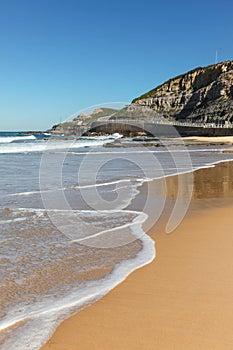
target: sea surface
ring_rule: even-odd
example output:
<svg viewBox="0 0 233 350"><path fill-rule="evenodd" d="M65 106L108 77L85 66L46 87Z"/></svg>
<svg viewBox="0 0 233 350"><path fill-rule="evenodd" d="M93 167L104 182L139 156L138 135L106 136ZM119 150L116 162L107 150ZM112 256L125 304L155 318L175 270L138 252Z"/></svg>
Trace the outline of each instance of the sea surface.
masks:
<svg viewBox="0 0 233 350"><path fill-rule="evenodd" d="M0 137L0 261L1 268L0 291L0 349L29 350L39 349L51 335L59 323L65 318L99 299L127 277L134 270L152 261L156 255L154 242L146 233L159 217L166 206L166 188L163 179L169 175L190 173L189 183L179 182L179 193L168 227L168 233L180 222L188 209L192 188L192 171L206 167L210 167L217 163L233 159L233 153L222 153L228 146L195 146L173 145L168 139L159 140L151 139L148 143L129 139L122 139L120 134L116 134L105 137L85 137L77 138L55 137L47 133L43 134L11 133L1 132ZM141 185L145 183L150 184L152 179L160 179L158 187L151 190L149 184L147 194L143 200L137 201Z"/></svg>

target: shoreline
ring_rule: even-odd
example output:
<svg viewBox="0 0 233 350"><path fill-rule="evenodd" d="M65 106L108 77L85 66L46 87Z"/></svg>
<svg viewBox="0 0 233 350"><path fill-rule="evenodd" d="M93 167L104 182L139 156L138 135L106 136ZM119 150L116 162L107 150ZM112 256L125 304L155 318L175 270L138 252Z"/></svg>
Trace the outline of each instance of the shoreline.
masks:
<svg viewBox="0 0 233 350"><path fill-rule="evenodd" d="M219 195L219 199L224 199L224 203L221 203L220 208L208 209L198 209L198 213L192 210L197 215L188 215L174 233L170 235L155 233L153 227L148 234L155 240L156 248L159 254L153 262L133 272L126 280L111 291L100 300L64 321L57 329L51 338L42 348L44 350L50 349L59 350L57 349L70 350L77 349L78 343L80 349L86 349L90 348L97 349L118 349L122 348L127 349L137 349L138 341L138 333L144 338L141 321L136 322L135 318L131 314L135 312L142 313L143 317L149 317L145 312L150 307L155 307L154 312L154 319L149 318L151 323L146 322L148 328L152 329L151 337L147 334L147 330L143 328L147 335L148 339L147 343L139 348L152 349L156 342L160 349L182 349L183 348L196 349L197 344L193 339L193 344L185 345L180 337L177 338L178 343L172 348L174 341L170 337L170 343L164 343L165 338L159 339L159 332L155 342L153 326L154 322L158 321L161 311L158 310L161 306L151 304L150 301L146 300L143 296L147 295L153 299L159 298L163 305L167 299L168 305L175 296L168 287L168 296L163 289L164 285L168 286L163 278L156 280L155 286L151 286L152 289L156 287L156 293L151 293L151 289L143 291L143 285L148 284L154 273L158 273L163 274L165 264L168 275L166 279L171 278L167 264L172 268L176 266L169 265L169 257L174 257L174 248L169 241L173 242L178 252L183 244L189 244L183 235L184 227L189 227L189 231L192 231L190 242L197 243L195 237L197 234L193 227L197 228L200 221L207 231L213 230L220 225L219 215L225 218L227 212L232 212L233 200L232 192L229 194L230 206L225 207L227 200ZM196 174L200 173L205 174L215 168L217 173L224 171L225 162L212 168L201 169L194 172ZM126 338L127 345L119 344L122 333L127 333L127 327L131 332L131 336ZM209 239L209 243L211 243L211 237L209 233L205 232L205 236ZM122 317L122 312L120 312L122 306L126 312L126 316ZM160 294L157 285L164 291L165 295ZM135 326L135 332L132 331L130 324L132 322ZM122 326L119 322L126 321L126 318L128 323ZM170 177L171 186L173 186L174 177ZM107 329L107 334L102 332L99 329ZM115 342L109 343L112 335ZM134 293L139 287L139 291L135 297ZM211 344L212 349L219 349L219 347L215 347ZM192 322L188 317L185 322ZM135 303L134 308L129 307L133 303ZM92 334L94 335L96 346L95 346ZM166 256L168 258L168 262L164 261ZM170 255L166 255L170 248ZM229 215L228 220L231 220L231 216ZM213 223L210 222L210 216L212 219ZM233 163L231 163L230 168L232 168ZM140 329L136 329L140 324ZM129 304L127 307L126 299ZM179 283L176 288L179 289ZM134 297L129 299L130 295ZM229 347L220 347L226 349ZM204 253L208 254L208 250Z"/></svg>

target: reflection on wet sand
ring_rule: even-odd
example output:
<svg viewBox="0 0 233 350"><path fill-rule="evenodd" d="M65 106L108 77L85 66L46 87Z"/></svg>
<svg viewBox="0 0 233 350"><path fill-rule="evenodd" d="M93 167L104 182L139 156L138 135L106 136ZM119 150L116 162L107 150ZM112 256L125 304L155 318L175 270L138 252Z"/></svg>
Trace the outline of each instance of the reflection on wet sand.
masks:
<svg viewBox="0 0 233 350"><path fill-rule="evenodd" d="M199 199L222 198L233 198L233 162L225 162L216 165L212 167L206 169L200 169L194 172L193 183L192 200ZM169 177L166 179L167 193L167 198L171 199L175 199L177 197L178 187L178 177ZM179 176L183 177L187 177L187 173Z"/></svg>
<svg viewBox="0 0 233 350"><path fill-rule="evenodd" d="M178 189L180 198L190 198L190 204L186 214L184 213L180 213L181 218L182 217L190 216L198 214L203 210L226 206L233 204L233 162L224 162L208 168L199 169L192 174L184 174L177 176L172 176L165 179L160 179L148 184L146 182L141 191L141 202L149 195L156 198L154 206L149 214L156 216L162 205L163 205L162 213L157 221L155 219L154 227L157 233L164 233L166 230L166 226L178 197Z"/></svg>

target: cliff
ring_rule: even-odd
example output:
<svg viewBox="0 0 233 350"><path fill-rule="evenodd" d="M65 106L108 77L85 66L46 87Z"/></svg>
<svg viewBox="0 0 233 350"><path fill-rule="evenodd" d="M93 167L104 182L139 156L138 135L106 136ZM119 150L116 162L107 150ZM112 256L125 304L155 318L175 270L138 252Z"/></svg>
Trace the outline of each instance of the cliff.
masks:
<svg viewBox="0 0 233 350"><path fill-rule="evenodd" d="M206 67L200 67L169 80L161 85L141 96L133 100L131 105L128 108L128 112L138 111L146 107L152 111L158 116L160 115L169 119L184 120L195 122L207 123L218 123L233 122L233 60Z"/></svg>
<svg viewBox="0 0 233 350"><path fill-rule="evenodd" d="M90 129L95 132L93 128L94 123L99 122L106 124L101 131L101 125L98 126L98 132L108 132L106 125L110 122L116 120L123 123L125 118L132 119L137 122L150 122L162 117L174 121L185 121L193 123L212 123L226 125L233 122L233 61L227 61L206 67L200 67L169 80L139 97L134 99L130 105L119 111L107 108L100 108L96 109L90 114L81 114L75 118L70 122L63 123L56 125L52 128L51 132L55 134L74 135L81 135L85 133ZM115 132L122 132L115 127Z"/></svg>

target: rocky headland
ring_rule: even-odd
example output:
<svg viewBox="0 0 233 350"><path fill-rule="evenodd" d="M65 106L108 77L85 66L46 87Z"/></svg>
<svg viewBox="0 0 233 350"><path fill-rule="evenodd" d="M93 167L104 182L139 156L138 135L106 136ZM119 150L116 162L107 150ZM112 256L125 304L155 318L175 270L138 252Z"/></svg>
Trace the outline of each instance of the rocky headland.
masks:
<svg viewBox="0 0 233 350"><path fill-rule="evenodd" d="M126 119L149 122L153 117L153 121L166 119L172 122L186 122L195 124L199 123L203 125L213 123L214 125L227 126L233 124L233 61L228 61L205 67L199 67L186 73L171 79L139 97L134 99L130 105L118 111L106 108L101 108L94 110L92 114L78 115L73 121L59 124L52 128L52 133L68 135L82 135L92 129L93 122L103 121L106 125L106 121L110 122L115 120L120 121Z"/></svg>
<svg viewBox="0 0 233 350"><path fill-rule="evenodd" d="M117 112L117 110L110 108L96 108L91 114L83 113L77 116L72 120L57 124L52 127L51 132L53 134L61 135L62 134L67 136L74 135L80 136L86 133L91 127L92 123L101 120L108 120L113 115Z"/></svg>
<svg viewBox="0 0 233 350"><path fill-rule="evenodd" d="M153 110L156 114L164 117L173 119L204 123L224 123L233 121L233 60L221 63L202 68L197 68L187 73L169 80L161 85L141 96L133 100L131 105L127 108L130 110L136 110L141 107L148 107Z"/></svg>

